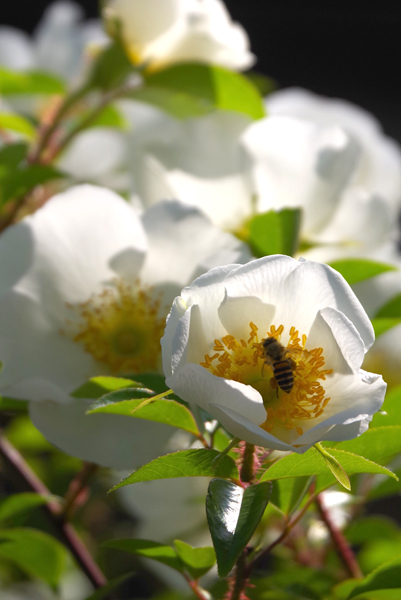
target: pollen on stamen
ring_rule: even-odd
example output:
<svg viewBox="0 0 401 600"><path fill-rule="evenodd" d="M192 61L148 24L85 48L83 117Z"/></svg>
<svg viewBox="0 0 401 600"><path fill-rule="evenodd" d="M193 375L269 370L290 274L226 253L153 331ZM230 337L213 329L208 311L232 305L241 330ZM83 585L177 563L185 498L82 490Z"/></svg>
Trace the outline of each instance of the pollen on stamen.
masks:
<svg viewBox="0 0 401 600"><path fill-rule="evenodd" d="M74 342L82 345L85 351L92 355L95 360L107 367L111 374L134 373L158 370L160 361L160 340L164 332L165 319L161 314L161 297L155 297L151 288L144 289L137 280L132 286L121 280L117 280L98 294L92 295L89 300L81 304L69 305L71 316L61 334L72 338Z"/></svg>
<svg viewBox="0 0 401 600"><path fill-rule="evenodd" d="M258 332L260 328L251 321L248 326L250 331L248 342L241 338L238 342L234 336L228 334L220 340L215 340L213 349L216 353L212 356L206 355L205 361L200 364L214 375L253 386L261 393L266 411L266 421L259 426L269 433L277 427L296 431L299 436L303 435L304 429L300 424L321 417L331 398L325 396L325 390L321 383L332 373L332 369L324 369L325 361L322 348L305 350L307 339L306 334L299 335L299 331L293 326L289 330L286 352L295 363L294 384L289 393L285 392L277 385L271 365L266 363L263 347L263 340L258 342ZM283 336L285 329L282 324L277 327L272 324L265 337L273 337L280 341Z"/></svg>

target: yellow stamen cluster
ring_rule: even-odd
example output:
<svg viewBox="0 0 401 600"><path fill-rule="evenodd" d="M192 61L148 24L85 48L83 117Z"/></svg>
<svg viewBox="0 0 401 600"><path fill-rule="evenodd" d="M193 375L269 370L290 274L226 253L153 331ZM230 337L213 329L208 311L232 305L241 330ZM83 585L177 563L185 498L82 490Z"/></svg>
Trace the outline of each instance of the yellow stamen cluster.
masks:
<svg viewBox="0 0 401 600"><path fill-rule="evenodd" d="M264 338L259 343L258 334L258 327L251 321L249 339L237 340L232 334L215 341L213 356L205 355L205 361L200 364L214 375L251 385L261 393L266 411L266 421L260 426L269 432L276 428L295 429L299 435L303 435L302 421L314 419L322 414L330 399L325 397L325 391L320 382L325 380L327 375L333 372L329 369L323 369L325 362L322 348L304 350L307 339L305 333L300 339L298 330L291 326L288 345L283 350L283 358L290 357L296 366L293 372L294 382L292 389L288 394L278 387L272 366L266 360L262 343ZM284 329L283 324L276 328L273 324L265 337L273 337L280 342Z"/></svg>
<svg viewBox="0 0 401 600"><path fill-rule="evenodd" d="M161 299L152 297L152 289L142 289L137 281L134 285L129 285L118 279L113 285L108 287L98 294L94 294L86 303L68 306L76 316L68 321L66 331L61 332L71 337L74 341L83 345L86 352L90 353L97 361L107 366L111 374L126 374L158 370L160 360L160 340L163 334L166 319L159 316Z"/></svg>

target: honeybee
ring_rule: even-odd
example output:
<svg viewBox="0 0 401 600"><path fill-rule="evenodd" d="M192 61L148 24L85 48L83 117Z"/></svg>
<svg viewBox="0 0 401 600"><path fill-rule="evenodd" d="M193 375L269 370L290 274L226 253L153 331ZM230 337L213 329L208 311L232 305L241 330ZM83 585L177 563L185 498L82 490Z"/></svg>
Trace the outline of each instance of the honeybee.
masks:
<svg viewBox="0 0 401 600"><path fill-rule="evenodd" d="M261 341L262 342L265 364L271 365L273 372L275 381L280 389L286 393L290 393L294 385L294 372L297 366L295 362L288 354L292 352L297 353L303 353L303 351L299 349L285 348L275 337L269 337Z"/></svg>

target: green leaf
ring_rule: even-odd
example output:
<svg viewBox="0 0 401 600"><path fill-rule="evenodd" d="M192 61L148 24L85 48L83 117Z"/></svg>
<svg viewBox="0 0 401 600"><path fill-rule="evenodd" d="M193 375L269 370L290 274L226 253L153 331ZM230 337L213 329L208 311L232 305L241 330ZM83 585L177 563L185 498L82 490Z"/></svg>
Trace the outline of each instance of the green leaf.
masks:
<svg viewBox="0 0 401 600"><path fill-rule="evenodd" d="M12 198L17 197L22 197L39 184L43 184L49 181L66 177L67 176L52 166L35 164L24 167L26 168L17 169L9 173L2 179L1 202L3 204Z"/></svg>
<svg viewBox="0 0 401 600"><path fill-rule="evenodd" d="M23 134L29 138L33 138L36 132L33 126L30 121L21 116L17 114L13 113L0 112L0 128L2 129L14 131Z"/></svg>
<svg viewBox="0 0 401 600"><path fill-rule="evenodd" d="M200 449L190 449L166 455L158 458L143 466L112 488L111 492L123 486L143 481L184 477L219 477L230 478L236 480L240 479L237 467L234 461L228 456L221 457L214 469L213 461L220 454L216 450Z"/></svg>
<svg viewBox="0 0 401 600"><path fill-rule="evenodd" d="M167 565L176 570L182 572L184 566L175 550L171 547L157 542L137 539L121 539L117 540L111 540L103 544L103 547L108 548L112 548L140 556L152 559Z"/></svg>
<svg viewBox="0 0 401 600"><path fill-rule="evenodd" d="M119 577L109 580L107 584L96 591L88 597L87 596L86 600L109 600L111 596L109 595L111 591L114 591L120 587L124 583L131 578L136 576L136 572L131 572L123 575Z"/></svg>
<svg viewBox="0 0 401 600"><path fill-rule="evenodd" d="M47 582L50 586L54 587L58 584L65 565L66 553L64 546L54 538L44 532L33 529L25 528L16 528L0 530L0 556L15 563L24 571L33 577L37 577Z"/></svg>
<svg viewBox="0 0 401 600"><path fill-rule="evenodd" d="M272 480L293 477L297 477L319 475L327 475L329 467L321 455L314 447L303 454L299 454L293 453L282 458L275 462L263 475L260 481ZM363 457L341 450L330 448L330 454L337 460L348 475L356 473L381 473L396 478L395 474L391 471L382 466L368 460Z"/></svg>
<svg viewBox="0 0 401 600"><path fill-rule="evenodd" d="M65 94L65 84L62 79L54 75L48 73L37 71L15 72L0 66L0 94L5 95L34 94Z"/></svg>
<svg viewBox="0 0 401 600"><path fill-rule="evenodd" d="M369 279L385 272L399 270L395 267L387 264L365 259L345 259L332 262L330 266L340 273L350 285Z"/></svg>
<svg viewBox="0 0 401 600"><path fill-rule="evenodd" d="M357 584L351 592L348 598L350 600L362 594L372 592L377 590L392 589L401 589L401 555L393 560L383 564L378 568L367 576L364 580Z"/></svg>
<svg viewBox="0 0 401 600"><path fill-rule="evenodd" d="M383 306L380 309L375 316L377 318L401 318L401 293L392 299Z"/></svg>
<svg viewBox="0 0 401 600"><path fill-rule="evenodd" d="M314 445L314 446L322 456L331 472L337 480L345 489L350 490L351 487L348 475L344 469L335 457L326 450L318 443Z"/></svg>
<svg viewBox="0 0 401 600"><path fill-rule="evenodd" d="M99 127L109 127L124 130L128 129L128 122L124 117L122 113L117 107L112 105L107 105L103 110L96 118L97 119L92 120L89 126L90 128ZM87 115L83 115L81 120L84 120Z"/></svg>
<svg viewBox="0 0 401 600"><path fill-rule="evenodd" d="M371 428L376 428L386 426L401 426L401 385L400 385L387 392L382 408L382 412L378 412L374 415L370 425Z"/></svg>
<svg viewBox="0 0 401 600"><path fill-rule="evenodd" d="M392 540L396 539L400 539L401 530L397 528L396 523L391 519L387 517L378 515L373 515L368 517L362 518L352 522L347 528L345 532L346 537L349 542L354 545L360 545L378 539L388 539Z"/></svg>
<svg viewBox="0 0 401 600"><path fill-rule="evenodd" d="M112 392L104 396L91 406L87 414L95 414L100 413L115 414L154 421L176 427L187 431L196 436L200 434L195 421L190 411L183 405L173 400L165 399L159 399L160 395L154 397L146 398L133 399L134 394L143 395L144 388L134 389L128 389ZM145 390L152 394L152 390ZM169 393L162 391L162 395Z"/></svg>
<svg viewBox="0 0 401 600"><path fill-rule="evenodd" d="M268 482L250 486L245 489L231 482L221 479L214 479L210 482L206 502L206 508L208 524L217 558L218 572L220 577L226 577L231 570L255 531L262 517L268 503L272 485Z"/></svg>
<svg viewBox="0 0 401 600"><path fill-rule="evenodd" d="M387 331L401 323L401 317L396 318L394 317L388 317L386 318L375 318L371 320L373 326L376 339L381 335Z"/></svg>
<svg viewBox="0 0 401 600"><path fill-rule="evenodd" d="M137 101L143 102L155 106L160 109L178 119L185 119L193 117L199 117L211 113L214 109L213 105L205 102L204 98L199 98L191 95L161 87L152 86L139 89L131 93L130 97Z"/></svg>
<svg viewBox="0 0 401 600"><path fill-rule="evenodd" d="M121 389L136 387L140 388L142 385L130 379L119 378L115 377L98 376L90 379L90 380L72 392L71 396L75 398L90 399L97 399L110 392Z"/></svg>
<svg viewBox="0 0 401 600"><path fill-rule="evenodd" d="M365 458L380 464L384 464L390 460L394 455L401 451L401 426L384 426L370 429L360 436L352 440L345 441L334 444L327 443L327 445L335 448L338 450L343 450L356 454L361 455Z"/></svg>
<svg viewBox="0 0 401 600"><path fill-rule="evenodd" d="M4 397L0 397L0 411L9 412L7 411L14 412L26 412L28 409L28 405L29 405L28 401L20 400Z"/></svg>
<svg viewBox="0 0 401 600"><path fill-rule="evenodd" d="M123 84L129 74L134 72L134 69L126 54L122 44L116 41L106 47L98 57L92 69L88 85L93 88L99 88L106 91L119 86Z"/></svg>
<svg viewBox="0 0 401 600"><path fill-rule="evenodd" d="M14 170L26 157L28 152L28 145L24 142L16 142L18 143L9 144L0 149L0 179L3 179L6 174L10 171Z"/></svg>
<svg viewBox="0 0 401 600"><path fill-rule="evenodd" d="M258 90L261 96L264 97L273 92L278 88L277 82L273 80L273 79L255 71L247 72L246 76L251 82Z"/></svg>
<svg viewBox="0 0 401 600"><path fill-rule="evenodd" d="M20 520L26 518L37 506L42 506L51 500L56 498L52 496L47 496L29 492L25 493L20 493L7 497L0 502L0 522L6 522L13 521L16 519Z"/></svg>
<svg viewBox="0 0 401 600"><path fill-rule="evenodd" d="M164 91L169 99L163 108L167 110L173 104L172 97L178 95L185 99L181 103L182 107L186 106L185 96L189 106L194 100L198 107L204 106L205 110L218 109L235 111L243 113L255 119L263 118L265 114L262 98L253 84L244 75L216 66L212 66L196 63L186 63L175 65L145 76L145 89L157 89L159 97ZM143 92L139 92L132 95L139 99Z"/></svg>
<svg viewBox="0 0 401 600"><path fill-rule="evenodd" d="M401 490L401 467L394 469L394 474L400 479L397 481L387 478L381 481L373 481L373 486L370 490L368 494L368 499L373 500L381 498L398 494Z"/></svg>
<svg viewBox="0 0 401 600"><path fill-rule="evenodd" d="M184 542L179 540L175 540L174 543L177 554L192 577L197 580L210 570L214 565L216 561L216 555L213 547L205 547L195 548Z"/></svg>
<svg viewBox="0 0 401 600"><path fill-rule="evenodd" d="M296 252L298 245L299 234L301 219L301 209L283 209L279 211L272 210L262 214L257 215L253 217L249 224L249 237L248 241L255 256L260 257L275 254L285 254L291 256Z"/></svg>
<svg viewBox="0 0 401 600"><path fill-rule="evenodd" d="M311 477L292 477L294 478L276 480L273 485L272 492L270 498L270 503L277 507L283 513L288 516L296 509L310 486L311 481Z"/></svg>

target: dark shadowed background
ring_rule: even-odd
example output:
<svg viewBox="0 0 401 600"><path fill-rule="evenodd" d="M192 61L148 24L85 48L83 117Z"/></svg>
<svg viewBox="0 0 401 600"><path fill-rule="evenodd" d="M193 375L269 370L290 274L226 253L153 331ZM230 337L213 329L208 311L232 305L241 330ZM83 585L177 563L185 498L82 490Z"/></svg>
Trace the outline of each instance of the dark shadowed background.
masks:
<svg viewBox="0 0 401 600"><path fill-rule="evenodd" d="M226 4L233 18L241 23L248 31L254 52L258 58L257 70L276 79L281 87L297 85L328 96L345 98L373 112L383 124L386 132L401 141L401 86L400 82L401 64L401 3L397 0L387 0L371 3L360 0L338 1L326 0L226 0ZM46 0L3 0L0 15L0 22L31 31L35 27L44 9L50 2ZM78 0L85 10L88 17L95 17L98 13L98 0Z"/></svg>

